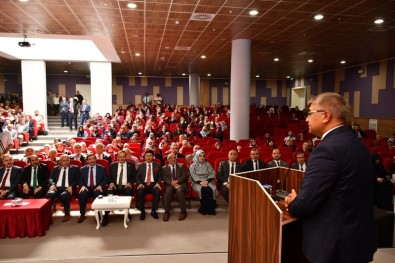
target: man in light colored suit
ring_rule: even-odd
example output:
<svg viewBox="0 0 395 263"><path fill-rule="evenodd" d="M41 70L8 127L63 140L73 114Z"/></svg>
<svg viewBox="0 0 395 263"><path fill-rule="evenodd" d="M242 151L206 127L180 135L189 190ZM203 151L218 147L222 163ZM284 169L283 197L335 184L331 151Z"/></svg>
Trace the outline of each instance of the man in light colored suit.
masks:
<svg viewBox="0 0 395 263"><path fill-rule="evenodd" d="M145 162L141 163L138 168L137 173L136 181L137 185L139 210L141 210L140 220L145 220L145 205L144 198L146 194L152 194L153 196L151 215L154 219L160 219L156 212L157 210L161 192L161 188L160 184L162 179L161 170L161 166L159 163L153 162L154 156L154 152L151 150L147 150L144 155Z"/></svg>
<svg viewBox="0 0 395 263"><path fill-rule="evenodd" d="M84 122L90 118L89 111L90 113L90 105L88 104L87 103L85 99L81 101L83 102L82 103L80 107L80 125L84 125Z"/></svg>
<svg viewBox="0 0 395 263"><path fill-rule="evenodd" d="M221 162L218 169L218 175L217 173L219 183L223 198L224 198L227 203L228 203L229 195L229 175L232 174L238 173L243 171L243 166L237 161L238 155L237 151L235 150L230 150L228 154L228 160L224 161Z"/></svg>
<svg viewBox="0 0 395 263"><path fill-rule="evenodd" d="M164 203L165 213L163 219L165 222L169 220L170 214L170 210L172 198L174 193L176 193L178 202L180 206L181 212L179 216L178 220L182 221L187 217L186 208L186 199L187 185L186 185L188 178L186 171L186 166L185 168L183 164L177 163L176 155L174 153L170 153L167 157L168 165L162 167L163 180L165 184Z"/></svg>
<svg viewBox="0 0 395 263"><path fill-rule="evenodd" d="M96 164L96 156L91 153L87 155L86 160L87 165L81 168L80 185L79 199L80 211L80 215L79 219L76 223L82 223L86 219L85 215L86 209L86 204L89 197L93 197L95 198L99 196L104 194L106 189L105 188L107 181L106 169L103 166Z"/></svg>

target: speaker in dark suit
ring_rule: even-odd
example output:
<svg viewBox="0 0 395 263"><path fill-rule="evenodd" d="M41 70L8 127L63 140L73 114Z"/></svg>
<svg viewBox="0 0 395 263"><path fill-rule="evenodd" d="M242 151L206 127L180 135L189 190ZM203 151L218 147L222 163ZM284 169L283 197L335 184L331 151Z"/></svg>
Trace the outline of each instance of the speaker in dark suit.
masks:
<svg viewBox="0 0 395 263"><path fill-rule="evenodd" d="M39 159L37 155L32 155L28 157L28 161L31 165L26 166L23 171L23 177L22 181L23 189L21 196L26 199L32 196L35 198L42 198L46 195L47 191L47 187L50 174L47 165L41 164Z"/></svg>
<svg viewBox="0 0 395 263"><path fill-rule="evenodd" d="M303 251L309 262L371 262L376 249L376 238L373 209L373 189L374 173L371 158L368 150L358 137L345 125L348 118L349 107L345 99L339 94L326 92L312 98L309 102L310 106L306 121L308 122L309 132L322 138L321 142L311 153L300 191L298 194L294 191L287 197L285 201L289 211L293 216L302 220L303 228Z"/></svg>
<svg viewBox="0 0 395 263"><path fill-rule="evenodd" d="M81 173L79 185L80 187L79 197L80 213L80 217L77 223L82 223L85 219L86 208L87 200L91 197L95 198L105 193L107 180L106 170L103 166L96 164L96 156L93 154L88 154L86 160L87 165L81 168Z"/></svg>
<svg viewBox="0 0 395 263"><path fill-rule="evenodd" d="M18 184L20 184L23 176L22 168L18 166L14 166L13 163L13 159L11 155L7 154L6 154L4 155L3 156L3 164L4 166L0 168L0 199L13 199L17 197L18 193Z"/></svg>
<svg viewBox="0 0 395 263"><path fill-rule="evenodd" d="M154 152L151 150L147 150L144 155L145 162L141 163L138 168L137 172L136 183L137 183L138 199L139 208L141 211L140 219L143 220L145 219L145 204L144 197L148 194L152 194L153 198L151 214L154 219L160 219L156 212L157 210L161 192L161 188L160 184L162 179L161 170L161 165L153 161L154 157Z"/></svg>
<svg viewBox="0 0 395 263"><path fill-rule="evenodd" d="M229 160L223 161L221 162L219 166L217 175L218 177L218 183L220 187L223 196L226 202L228 202L229 194L229 175L232 174L239 173L243 171L243 166L237 160L238 154L236 150L230 150L228 156Z"/></svg>
<svg viewBox="0 0 395 263"><path fill-rule="evenodd" d="M80 173L80 169L76 166L70 164L70 157L67 155L62 155L59 160L60 165L55 167L52 172L49 180L50 186L46 197L52 199L53 204L59 197L64 208L65 215L63 219L63 223L71 219L70 212L70 205L71 199L76 190L76 187L79 181Z"/></svg>
<svg viewBox="0 0 395 263"><path fill-rule="evenodd" d="M186 169L183 164L177 163L176 155L174 153L170 153L167 157L169 164L162 167L162 171L163 179L165 185L164 194L164 203L165 213L162 221L168 221L170 216L170 209L172 198L174 193L176 193L178 202L180 206L181 212L179 216L179 220L181 221L185 219L187 215L186 210L186 202L187 182L188 178L187 174Z"/></svg>

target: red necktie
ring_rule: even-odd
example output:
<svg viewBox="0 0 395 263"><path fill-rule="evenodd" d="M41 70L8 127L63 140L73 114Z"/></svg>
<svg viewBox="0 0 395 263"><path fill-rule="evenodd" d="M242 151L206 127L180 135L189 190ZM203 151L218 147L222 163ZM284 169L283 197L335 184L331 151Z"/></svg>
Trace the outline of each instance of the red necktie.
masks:
<svg viewBox="0 0 395 263"><path fill-rule="evenodd" d="M5 184L7 180L9 174L9 170L7 167L6 172L6 173L4 177L0 188L1 190L5 190Z"/></svg>
<svg viewBox="0 0 395 263"><path fill-rule="evenodd" d="M148 164L148 168L147 175L146 184L149 185L150 185L151 181L151 164Z"/></svg>
<svg viewBox="0 0 395 263"><path fill-rule="evenodd" d="M91 166L90 169L90 188L94 189L92 188L94 188L94 184L93 171L93 166Z"/></svg>

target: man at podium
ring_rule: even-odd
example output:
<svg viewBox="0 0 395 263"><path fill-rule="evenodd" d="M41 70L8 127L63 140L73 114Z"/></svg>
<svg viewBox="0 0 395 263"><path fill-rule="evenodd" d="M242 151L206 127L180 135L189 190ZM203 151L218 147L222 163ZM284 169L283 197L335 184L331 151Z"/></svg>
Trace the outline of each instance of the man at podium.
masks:
<svg viewBox="0 0 395 263"><path fill-rule="evenodd" d="M309 100L309 109L306 120L308 124L310 133L322 138L321 142L311 153L300 191L297 195L294 189L288 196L285 201L289 211L294 216L302 220L303 226L303 251L309 262L369 262L373 260L373 256L376 250L375 229L373 211L373 170L368 150L346 124L349 113L349 107L345 99L337 93L323 93Z"/></svg>

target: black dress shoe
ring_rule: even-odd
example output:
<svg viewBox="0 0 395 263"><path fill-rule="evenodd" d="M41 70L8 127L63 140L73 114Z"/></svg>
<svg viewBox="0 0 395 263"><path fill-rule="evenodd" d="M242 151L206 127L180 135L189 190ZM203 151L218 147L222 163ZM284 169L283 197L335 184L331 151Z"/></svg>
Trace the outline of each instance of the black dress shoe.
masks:
<svg viewBox="0 0 395 263"><path fill-rule="evenodd" d="M77 223L82 223L86 218L86 216L84 215L80 215L79 219L78 219Z"/></svg>
<svg viewBox="0 0 395 263"><path fill-rule="evenodd" d="M151 216L155 219L159 219L159 217L157 213L155 212L157 211L151 211Z"/></svg>
<svg viewBox="0 0 395 263"><path fill-rule="evenodd" d="M109 221L108 216L108 214L106 217L106 214L103 218L102 225L101 223L102 227L103 227L107 226Z"/></svg>
<svg viewBox="0 0 395 263"><path fill-rule="evenodd" d="M145 220L145 212L141 212L140 216L140 220Z"/></svg>

